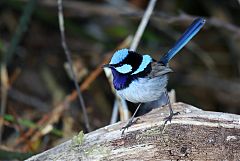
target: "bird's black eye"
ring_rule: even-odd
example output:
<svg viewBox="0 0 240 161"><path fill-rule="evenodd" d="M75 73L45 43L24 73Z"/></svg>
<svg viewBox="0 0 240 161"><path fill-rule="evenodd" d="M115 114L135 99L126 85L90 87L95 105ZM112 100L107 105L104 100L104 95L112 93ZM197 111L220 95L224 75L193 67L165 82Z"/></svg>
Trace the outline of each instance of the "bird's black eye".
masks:
<svg viewBox="0 0 240 161"><path fill-rule="evenodd" d="M118 66L123 66L123 63L119 63Z"/></svg>

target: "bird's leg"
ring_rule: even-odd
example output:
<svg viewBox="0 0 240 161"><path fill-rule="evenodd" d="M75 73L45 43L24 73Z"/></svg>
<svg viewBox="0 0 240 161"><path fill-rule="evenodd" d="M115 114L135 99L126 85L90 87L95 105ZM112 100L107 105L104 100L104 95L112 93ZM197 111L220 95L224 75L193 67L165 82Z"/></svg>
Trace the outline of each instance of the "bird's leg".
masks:
<svg viewBox="0 0 240 161"><path fill-rule="evenodd" d="M167 102L169 109L170 113L169 116L164 118L165 122L164 121L163 130L168 121L171 123L172 117L175 115L181 114L178 112L173 112L173 111L170 100L167 90L165 90L165 94L167 97Z"/></svg>
<svg viewBox="0 0 240 161"><path fill-rule="evenodd" d="M140 103L132 116L129 120L126 125L121 128L122 132L122 136L123 135L125 130L127 129L136 122L139 118L138 117L135 121L134 119L134 115L135 116L138 110L141 105L141 103Z"/></svg>

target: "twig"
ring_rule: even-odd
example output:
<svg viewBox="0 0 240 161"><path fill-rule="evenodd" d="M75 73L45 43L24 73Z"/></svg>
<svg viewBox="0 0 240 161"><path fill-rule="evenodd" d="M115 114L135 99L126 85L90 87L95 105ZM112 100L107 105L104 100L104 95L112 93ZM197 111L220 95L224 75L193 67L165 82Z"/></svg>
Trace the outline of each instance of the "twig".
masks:
<svg viewBox="0 0 240 161"><path fill-rule="evenodd" d="M206 18L207 23L206 26L206 27L213 26L222 29L227 30L234 33L234 37L239 37L240 35L240 28L237 26L233 24L226 22L223 21L219 19L215 18ZM153 17L162 21L162 22L170 24L171 23L182 22L189 21L190 22L197 17L190 15L189 15L185 13L181 13L180 15L176 16L159 17Z"/></svg>
<svg viewBox="0 0 240 161"><path fill-rule="evenodd" d="M171 104L176 103L176 93L174 89L171 89L170 93L169 91L168 93Z"/></svg>
<svg viewBox="0 0 240 161"><path fill-rule="evenodd" d="M123 12L119 10L119 11L115 8L111 7L108 5L99 5L99 3L95 3L88 1L84 1L68 0L66 4L64 4L65 8L68 9L68 13L69 13L74 16L81 16L98 15L113 16L117 16L121 13L123 13ZM41 5L49 7L56 7L56 4L54 0L41 0L39 1L40 5ZM25 2L30 0L20 0Z"/></svg>
<svg viewBox="0 0 240 161"><path fill-rule="evenodd" d="M160 21L162 25L163 24L172 24L180 22L193 22L191 21L197 17L195 16L189 15L183 12L182 12L178 15L175 16L167 14L164 12L155 12L152 16L153 19L156 19ZM205 18L207 22L208 23L204 25L207 27L211 26L226 30L234 33L234 37L239 37L240 35L240 27L237 26L231 23L215 18ZM125 13L124 16L132 17L137 18L142 16L142 13L136 10L132 10L132 13Z"/></svg>
<svg viewBox="0 0 240 161"><path fill-rule="evenodd" d="M108 79L110 85L113 93L114 93L115 97L115 102L117 102L119 111L120 113L120 119L121 121L125 121L129 119L129 111L127 105L126 100L122 99L119 94L117 94L113 86L112 79L113 81L113 77L110 69L106 68L104 68L104 70L105 74ZM111 114L113 115L113 113ZM111 116L113 117L115 116ZM116 106L115 107L116 109ZM114 110L114 107L113 108Z"/></svg>
<svg viewBox="0 0 240 161"><path fill-rule="evenodd" d="M40 127L49 119L49 115L47 115L49 114L45 115L36 123L37 125L36 127L30 128L29 129L26 133L24 133L17 139L15 143L15 147L21 143L27 141L30 136L34 136L33 135L36 131L38 128L39 127Z"/></svg>
<svg viewBox="0 0 240 161"><path fill-rule="evenodd" d="M48 112L50 108L48 107L50 106L36 97L29 95L26 94L13 88L9 88L8 93L8 97L9 97L13 99L23 103L37 109L38 110L42 112Z"/></svg>
<svg viewBox="0 0 240 161"><path fill-rule="evenodd" d="M1 66L0 71L1 69L0 73L1 71L1 116L4 116L6 108L7 101L8 85L8 77L6 65L7 64L3 63L1 64L0 64ZM2 131L3 129L3 125L2 127L3 123L1 119L0 122L0 145L2 140L2 135L3 131Z"/></svg>
<svg viewBox="0 0 240 161"><path fill-rule="evenodd" d="M77 82L75 73L74 72L72 65L72 60L70 52L66 43L66 41L64 29L64 22L63 13L62 0L58 0L58 10L59 26L61 35L62 45L63 48L68 61L70 66L70 70L72 74L74 83L77 91L79 100L82 108L85 124L87 131L90 132L91 130L88 117L87 114L85 104L81 93L80 88Z"/></svg>
<svg viewBox="0 0 240 161"><path fill-rule="evenodd" d="M135 34L133 41L130 47L130 50L134 50L134 51L136 50L140 40L145 29L147 24L148 24L149 20L155 5L157 0L151 0L149 3L147 8L144 14L140 24L136 33Z"/></svg>
<svg viewBox="0 0 240 161"><path fill-rule="evenodd" d="M19 25L17 27L14 37L12 39L9 47L6 54L4 56L4 61L6 64L9 63L9 62L13 56L20 41L22 37L24 32L27 30L27 26L30 20L32 14L36 5L37 0L30 0L28 2L20 19Z"/></svg>
<svg viewBox="0 0 240 161"><path fill-rule="evenodd" d="M118 109L118 103L116 99L115 98L113 109L111 118L110 123L111 124L113 124L117 122L118 115L118 111L119 107Z"/></svg>

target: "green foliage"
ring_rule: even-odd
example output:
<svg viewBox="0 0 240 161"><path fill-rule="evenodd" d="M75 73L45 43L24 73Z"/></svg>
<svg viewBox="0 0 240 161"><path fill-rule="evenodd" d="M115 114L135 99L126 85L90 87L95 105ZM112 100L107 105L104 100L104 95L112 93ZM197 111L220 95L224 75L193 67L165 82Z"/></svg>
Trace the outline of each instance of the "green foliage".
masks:
<svg viewBox="0 0 240 161"><path fill-rule="evenodd" d="M3 116L4 120L5 120L9 122L13 122L12 123L16 122L22 126L29 128L36 128L40 129L44 127L40 126L37 125L37 124L32 121L27 119L23 119L21 118L17 120L11 115L10 114L6 114ZM57 136L62 137L63 134L62 131L55 128L53 128L51 132L53 134Z"/></svg>
<svg viewBox="0 0 240 161"><path fill-rule="evenodd" d="M13 152L12 152L4 150L1 149L0 152L0 159L3 160L13 160L17 159L20 160L24 160L32 156L33 155L35 154L33 153L29 153L31 152L27 153Z"/></svg>

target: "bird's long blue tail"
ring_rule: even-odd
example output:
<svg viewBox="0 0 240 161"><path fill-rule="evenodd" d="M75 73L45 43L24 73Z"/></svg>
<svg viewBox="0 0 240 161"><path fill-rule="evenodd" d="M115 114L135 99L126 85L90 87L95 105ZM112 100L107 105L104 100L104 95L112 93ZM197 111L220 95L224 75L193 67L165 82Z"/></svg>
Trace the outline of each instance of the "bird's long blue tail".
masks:
<svg viewBox="0 0 240 161"><path fill-rule="evenodd" d="M205 23L205 19L201 18L199 18L193 21L193 22L187 29L184 33L174 45L162 58L161 56L160 62L166 65L184 46L196 35L203 26Z"/></svg>

